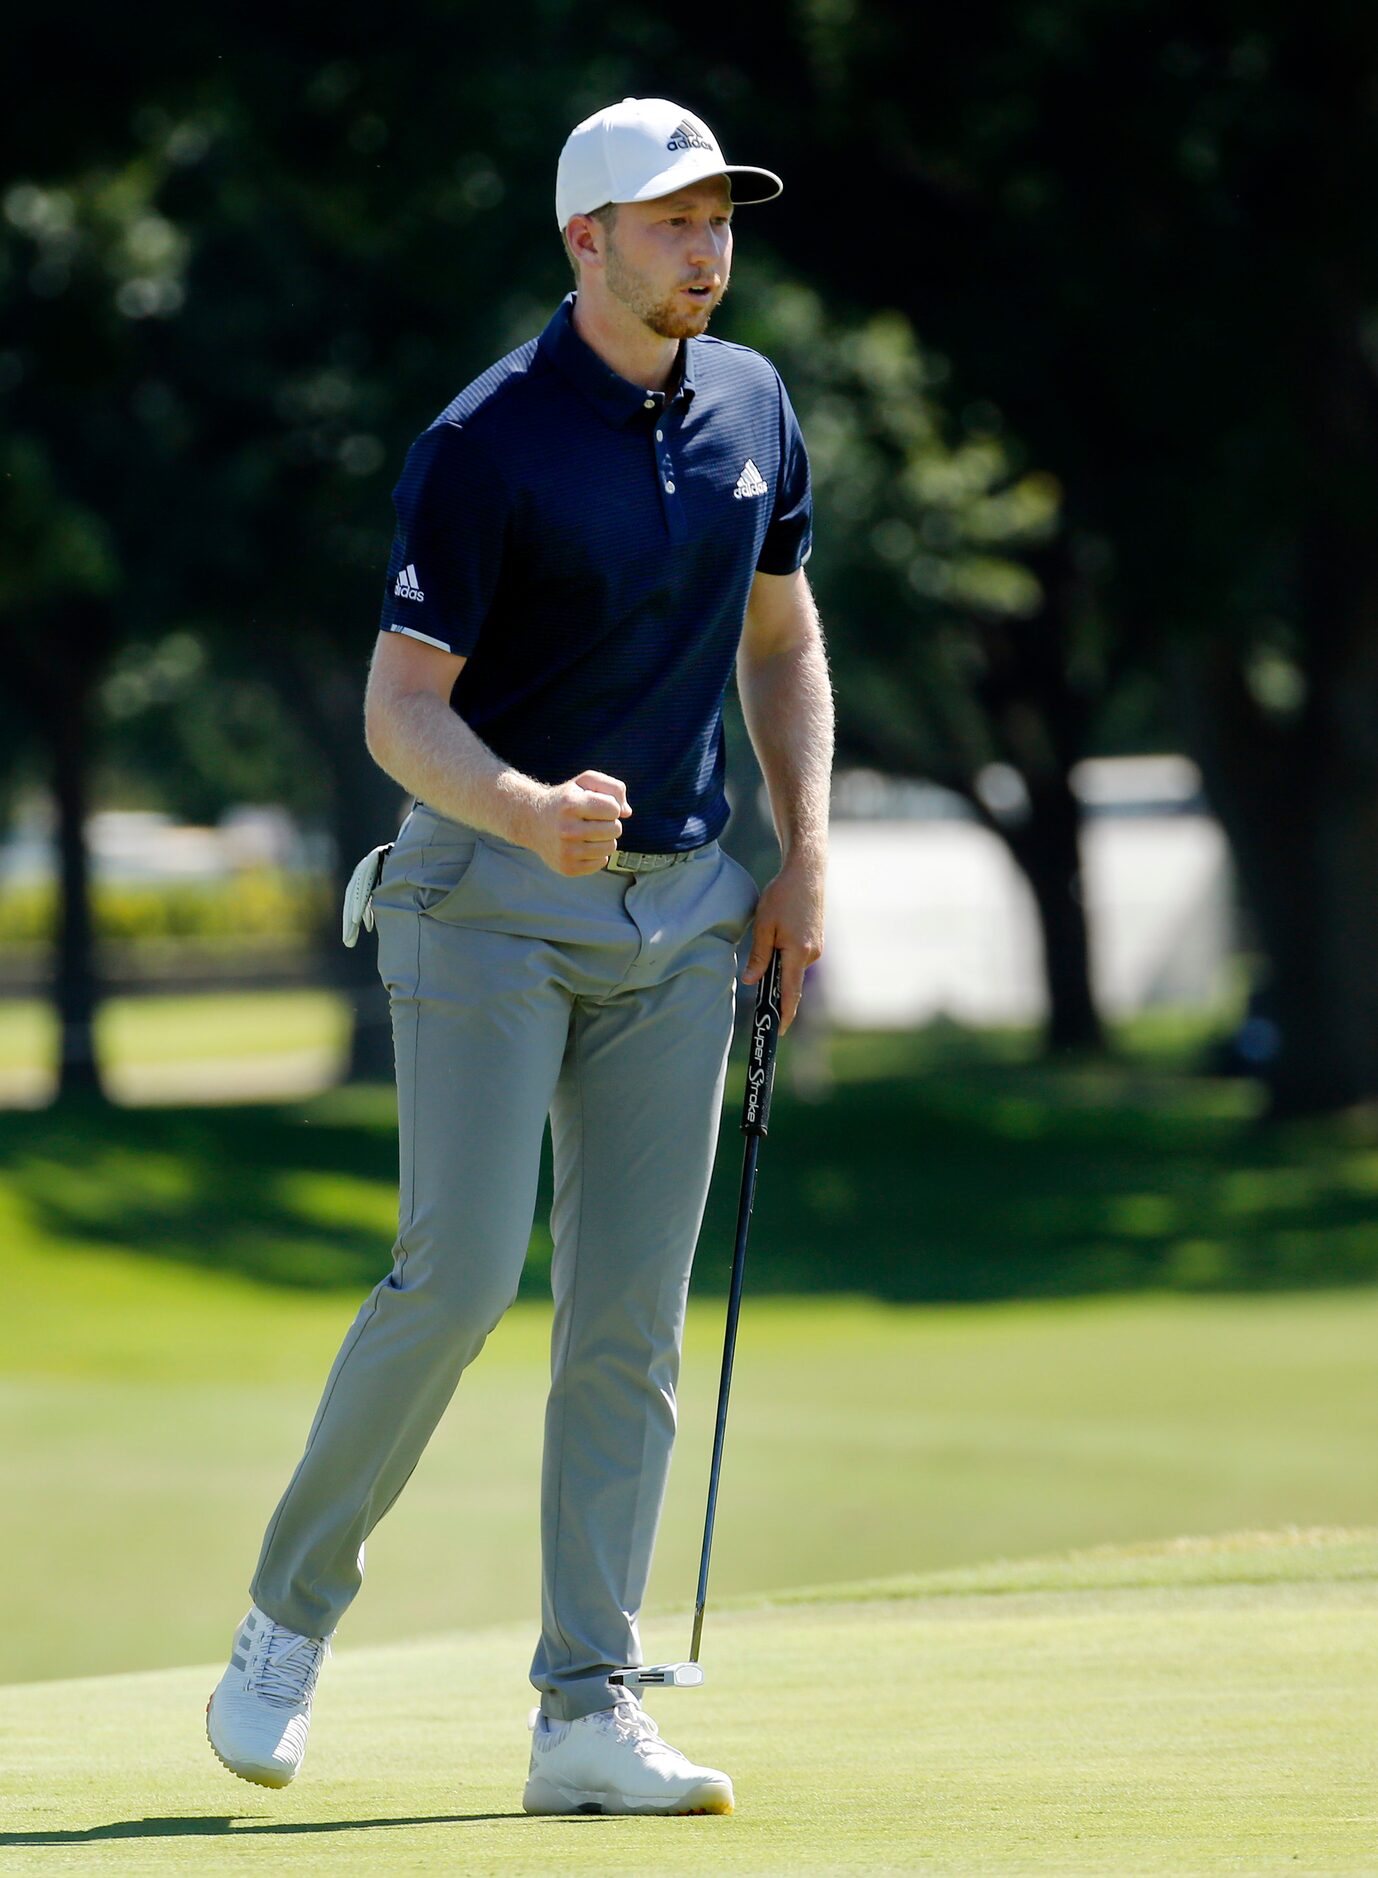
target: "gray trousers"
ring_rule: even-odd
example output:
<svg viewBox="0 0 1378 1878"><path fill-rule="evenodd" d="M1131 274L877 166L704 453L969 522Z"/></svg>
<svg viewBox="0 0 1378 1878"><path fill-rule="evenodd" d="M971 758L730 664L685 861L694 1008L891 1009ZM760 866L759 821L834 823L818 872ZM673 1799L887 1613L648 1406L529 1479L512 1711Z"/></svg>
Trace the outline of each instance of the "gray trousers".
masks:
<svg viewBox="0 0 1378 1878"><path fill-rule="evenodd" d="M400 1494L462 1375L514 1297L530 1237L544 1124L549 1114L556 1176L552 1214L554 1318L542 1481L542 1631L531 1674L547 1714L566 1721L611 1705L610 1669L641 1662L638 1626L675 1432L675 1395L687 1285L711 1172L733 1012L736 948L755 908L755 883L713 843L663 871L561 878L529 851L416 808L405 822L374 897L381 972L392 998L399 1100L400 1204L393 1268L365 1302L332 1367L306 1449L266 1532L252 1596L271 1618L307 1635L332 1632L361 1585L363 1540Z"/></svg>

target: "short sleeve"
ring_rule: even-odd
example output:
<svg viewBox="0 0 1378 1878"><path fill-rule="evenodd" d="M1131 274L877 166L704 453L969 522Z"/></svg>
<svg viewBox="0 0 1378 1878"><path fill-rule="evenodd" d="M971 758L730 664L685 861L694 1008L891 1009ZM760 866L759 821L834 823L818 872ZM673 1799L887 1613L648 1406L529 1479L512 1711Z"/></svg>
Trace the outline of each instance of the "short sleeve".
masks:
<svg viewBox="0 0 1378 1878"><path fill-rule="evenodd" d="M772 514L757 563L757 570L772 575L789 575L801 567L810 555L812 542L812 500L809 463L803 436L783 383L778 383L781 403L782 449Z"/></svg>
<svg viewBox="0 0 1378 1878"><path fill-rule="evenodd" d="M454 423L438 422L413 443L393 496L397 524L390 557L380 630L398 632L466 657L473 651L496 592L509 524L509 505L503 481L482 440Z"/></svg>

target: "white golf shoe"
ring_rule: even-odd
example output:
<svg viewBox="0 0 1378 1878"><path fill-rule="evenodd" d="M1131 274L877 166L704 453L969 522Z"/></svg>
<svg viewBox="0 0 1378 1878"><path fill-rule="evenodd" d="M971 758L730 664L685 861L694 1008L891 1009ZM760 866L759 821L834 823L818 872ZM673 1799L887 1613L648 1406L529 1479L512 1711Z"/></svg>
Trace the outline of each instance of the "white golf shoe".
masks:
<svg viewBox="0 0 1378 1878"><path fill-rule="evenodd" d="M660 1739L658 1727L629 1691L621 1690L616 1705L569 1723L554 1722L539 1712L533 1717L530 1773L522 1802L527 1814L587 1813L668 1815L732 1813L734 1803L733 1783L725 1773L696 1765Z"/></svg>
<svg viewBox="0 0 1378 1878"><path fill-rule="evenodd" d="M211 1746L224 1767L241 1778L266 1787L281 1788L290 1783L301 1766L306 1749L314 1690L321 1666L329 1650L329 1638L308 1638L277 1624L255 1605L240 1625L229 1664L208 1703L206 1726Z"/></svg>

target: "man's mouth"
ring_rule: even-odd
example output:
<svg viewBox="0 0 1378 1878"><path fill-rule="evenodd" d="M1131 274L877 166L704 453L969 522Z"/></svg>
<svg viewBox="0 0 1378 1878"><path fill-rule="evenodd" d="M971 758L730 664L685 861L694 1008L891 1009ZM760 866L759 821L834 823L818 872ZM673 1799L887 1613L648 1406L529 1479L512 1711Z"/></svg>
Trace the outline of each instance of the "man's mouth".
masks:
<svg viewBox="0 0 1378 1878"><path fill-rule="evenodd" d="M694 283L687 286L682 290L697 299L706 299L712 296L713 288L712 283Z"/></svg>

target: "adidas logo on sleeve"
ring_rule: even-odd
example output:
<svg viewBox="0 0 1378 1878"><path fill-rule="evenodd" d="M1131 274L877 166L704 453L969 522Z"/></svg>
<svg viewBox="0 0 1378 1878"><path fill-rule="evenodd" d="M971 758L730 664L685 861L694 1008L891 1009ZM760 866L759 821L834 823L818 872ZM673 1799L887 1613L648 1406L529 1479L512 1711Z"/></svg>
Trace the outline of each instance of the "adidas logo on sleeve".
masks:
<svg viewBox="0 0 1378 1878"><path fill-rule="evenodd" d="M408 564L397 576L394 592L397 597L418 602L424 602L424 593L419 589L418 578L413 564Z"/></svg>
<svg viewBox="0 0 1378 1878"><path fill-rule="evenodd" d="M734 498L745 499L758 497L767 493L767 484L753 460L748 458L734 488Z"/></svg>

